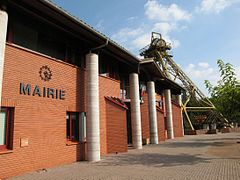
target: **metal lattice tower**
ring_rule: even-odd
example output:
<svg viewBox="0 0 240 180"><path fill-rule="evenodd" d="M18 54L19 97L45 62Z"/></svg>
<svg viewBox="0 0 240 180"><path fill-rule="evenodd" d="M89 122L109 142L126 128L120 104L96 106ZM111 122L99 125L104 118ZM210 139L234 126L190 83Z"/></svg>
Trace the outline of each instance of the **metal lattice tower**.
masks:
<svg viewBox="0 0 240 180"><path fill-rule="evenodd" d="M170 44L166 43L166 41L162 38L161 34L152 31L151 43L147 46L140 50L140 55L146 58L151 58L155 60L159 66L162 71L164 76L176 82L181 84L186 91L182 100L181 108L192 130L194 130L191 120L189 116L189 112L195 113L198 112L205 112L206 116L205 122L215 122L219 120L223 122L223 121L228 122L223 116L215 111L216 109L214 105L201 91L185 73L181 69L173 60L171 54L170 56L168 52L171 48ZM190 100L195 103L188 106Z"/></svg>

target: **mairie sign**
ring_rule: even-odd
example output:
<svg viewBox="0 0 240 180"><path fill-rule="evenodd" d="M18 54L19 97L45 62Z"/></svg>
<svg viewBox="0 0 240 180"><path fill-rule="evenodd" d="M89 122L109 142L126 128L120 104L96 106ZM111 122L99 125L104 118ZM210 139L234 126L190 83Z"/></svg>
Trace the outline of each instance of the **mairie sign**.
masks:
<svg viewBox="0 0 240 180"><path fill-rule="evenodd" d="M20 94L32 96L46 97L48 98L64 100L65 98L65 91L61 89L50 88L48 87L41 87L37 85L33 86L31 84L27 84L25 85L22 81L20 84Z"/></svg>

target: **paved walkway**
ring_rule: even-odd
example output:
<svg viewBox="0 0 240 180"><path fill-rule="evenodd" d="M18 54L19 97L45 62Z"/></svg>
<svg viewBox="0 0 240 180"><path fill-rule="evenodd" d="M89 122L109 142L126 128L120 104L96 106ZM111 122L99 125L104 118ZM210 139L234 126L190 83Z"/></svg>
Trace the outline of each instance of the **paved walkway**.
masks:
<svg viewBox="0 0 240 180"><path fill-rule="evenodd" d="M80 162L55 168L48 169L45 171L35 172L12 178L12 180L49 180L88 179L171 179L187 179L191 180L195 179L214 180L240 180L240 133L228 133L226 134L191 136L187 136L173 140L168 141L158 145L154 145L144 146L143 150L131 150L127 153L106 156L101 162L94 163Z"/></svg>

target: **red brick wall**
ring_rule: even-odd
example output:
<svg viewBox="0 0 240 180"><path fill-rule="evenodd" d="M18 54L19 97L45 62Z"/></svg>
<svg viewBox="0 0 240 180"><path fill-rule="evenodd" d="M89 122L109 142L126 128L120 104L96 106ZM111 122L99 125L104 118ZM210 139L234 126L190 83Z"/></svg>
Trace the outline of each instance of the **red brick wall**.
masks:
<svg viewBox="0 0 240 180"><path fill-rule="evenodd" d="M0 152L0 178L12 176L25 172L69 163L77 161L82 157L80 145L74 144L70 144L66 142L66 111L86 111L85 107L86 101L85 75L85 71L76 67L55 59L8 44L6 47L4 70L3 95L2 106L8 106L15 107L14 120L14 126L13 151L7 154ZM100 95L99 99L100 103L100 120L101 154L107 154L106 125L106 104L104 96L114 96L119 97L120 93L120 82L104 77L99 76ZM65 100L55 99L43 97L23 95L19 93L20 83L36 85L66 90ZM46 64L52 70L52 79L48 82L43 81L39 76L39 69ZM29 147L20 147L20 138L29 138Z"/></svg>
<svg viewBox="0 0 240 180"><path fill-rule="evenodd" d="M0 154L0 178L16 175L23 172L35 170L72 162L78 160L80 156L79 151L79 145L66 145L66 111L85 111L85 97L84 93L85 85L85 80L84 72L75 67L56 60L9 45L7 45L6 48L4 70L3 93L3 97L2 106L15 106L14 121L14 127L13 150L10 154ZM20 86L20 82L34 86L36 85L66 90L65 100L54 99L45 97L22 95L19 92ZM39 76L39 69L46 64L52 70L52 79L48 82L43 81ZM20 138L28 138L29 143L29 147L20 147Z"/></svg>
<svg viewBox="0 0 240 180"><path fill-rule="evenodd" d="M158 109L157 110L157 117L158 133L158 141L160 142L165 141L166 137L165 130L165 124L163 111L162 111Z"/></svg>
<svg viewBox="0 0 240 180"><path fill-rule="evenodd" d="M144 139L149 138L150 141L150 124L149 118L148 103L148 95L149 94L145 93L142 98L143 98L144 103L142 103L140 107L141 113L141 117L142 133L142 139Z"/></svg>
<svg viewBox="0 0 240 180"><path fill-rule="evenodd" d="M181 108L176 102L172 102L172 106L173 118L173 123L174 133L174 137L183 137L183 132L182 121L181 112Z"/></svg>
<svg viewBox="0 0 240 180"><path fill-rule="evenodd" d="M126 152L127 152L128 148L127 139L127 131L126 122L127 124L126 117L126 109L123 108L107 100L106 101L106 106L107 112L106 110L107 122L107 153Z"/></svg>
<svg viewBox="0 0 240 180"><path fill-rule="evenodd" d="M120 95L120 82L107 77L99 76L99 88L100 110L100 131L101 155L103 155L107 153L107 133L106 128L107 130L107 125L106 118L107 120L106 114L107 110L105 96L112 96L119 97Z"/></svg>
<svg viewBox="0 0 240 180"><path fill-rule="evenodd" d="M158 125L158 138L159 142L167 140L166 139L166 132L165 127L164 112L165 108L163 106L163 109L160 109L160 107L158 103L157 104L157 119L158 123L157 121ZM163 101L163 97L161 95L157 94L156 96L156 100L159 101Z"/></svg>

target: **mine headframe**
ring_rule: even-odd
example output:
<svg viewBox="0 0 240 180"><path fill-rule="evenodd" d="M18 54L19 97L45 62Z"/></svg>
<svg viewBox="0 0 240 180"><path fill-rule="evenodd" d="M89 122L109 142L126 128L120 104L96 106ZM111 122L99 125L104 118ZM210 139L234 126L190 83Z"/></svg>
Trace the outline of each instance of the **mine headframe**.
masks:
<svg viewBox="0 0 240 180"><path fill-rule="evenodd" d="M197 116L201 117L206 117L204 123L211 123L222 122L220 123L228 122L222 115L217 112L215 107L213 104L201 91L193 82L172 59L172 55L169 54L168 51L171 50L171 45L165 41L162 37L160 33L152 32L151 43L142 49L140 51L140 55L146 58L151 58L155 60L162 72L165 77L170 79L176 82L181 84L186 91L183 93L182 102L181 108L184 116L188 123L191 129L194 130L194 128L192 124L193 118ZM201 114L201 113L205 115L203 116Z"/></svg>

